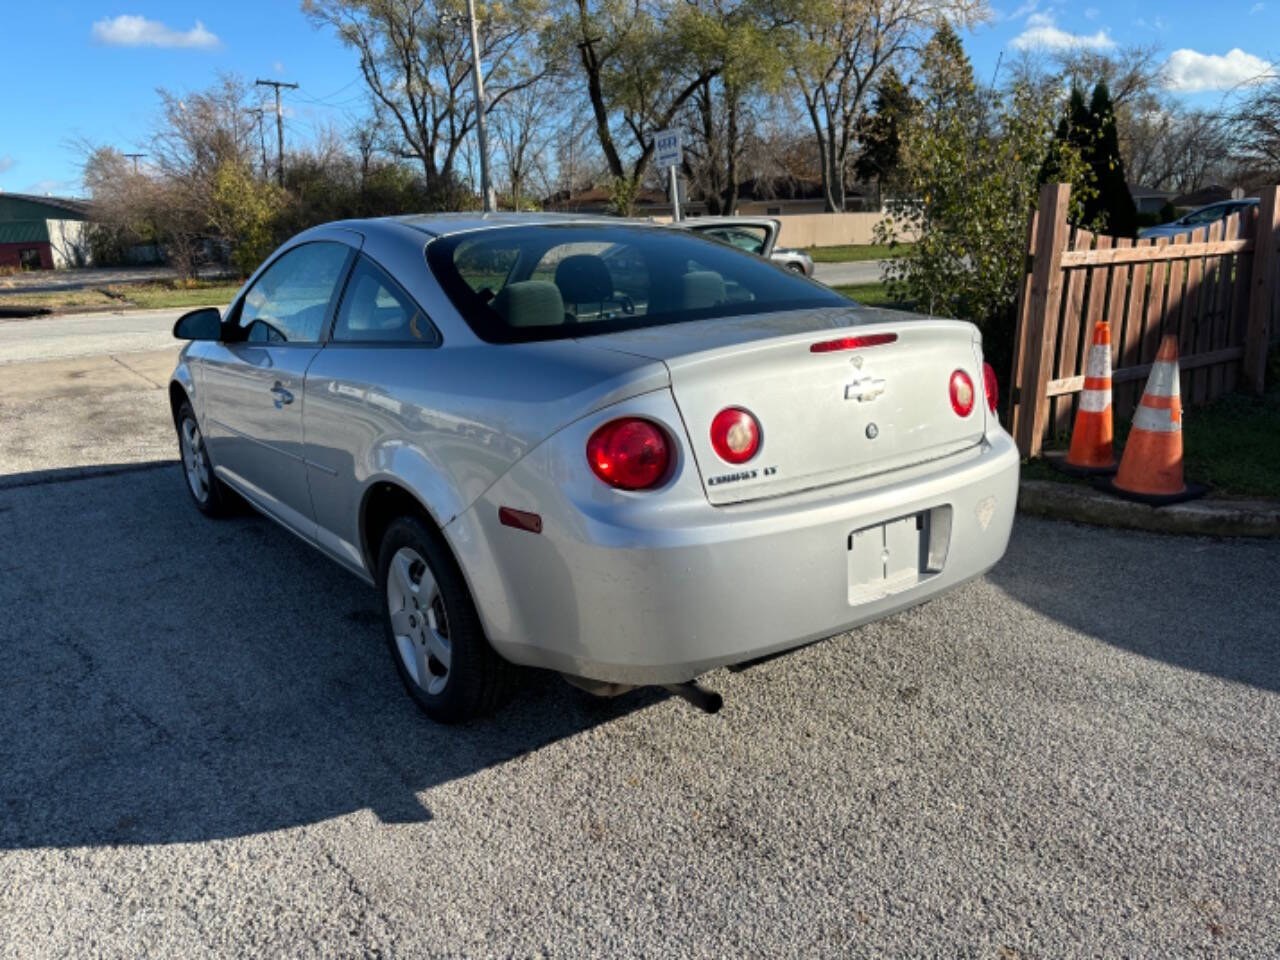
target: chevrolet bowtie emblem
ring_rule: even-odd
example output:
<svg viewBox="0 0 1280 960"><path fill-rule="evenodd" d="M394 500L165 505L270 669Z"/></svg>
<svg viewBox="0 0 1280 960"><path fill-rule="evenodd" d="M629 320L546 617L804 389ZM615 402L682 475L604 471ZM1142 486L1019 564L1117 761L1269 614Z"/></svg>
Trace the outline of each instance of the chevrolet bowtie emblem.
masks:
<svg viewBox="0 0 1280 960"><path fill-rule="evenodd" d="M882 378L876 378L869 376L861 377L846 385L845 392L845 398L849 400L856 400L860 402L866 402L874 400L884 392L887 382Z"/></svg>

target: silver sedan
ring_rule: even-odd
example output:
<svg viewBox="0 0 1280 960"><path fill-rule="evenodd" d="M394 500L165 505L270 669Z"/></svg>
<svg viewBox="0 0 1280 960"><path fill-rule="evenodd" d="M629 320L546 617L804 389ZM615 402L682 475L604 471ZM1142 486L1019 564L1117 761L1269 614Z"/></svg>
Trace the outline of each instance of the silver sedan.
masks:
<svg viewBox="0 0 1280 960"><path fill-rule="evenodd" d="M983 572L1006 551L1017 494L1018 452L994 416L995 383L971 324L868 309L755 257L680 229L582 217L442 215L337 223L309 230L286 243L250 278L225 312L198 310L179 319L174 335L187 340L169 387L188 489L199 510L217 516L244 500L379 590L388 645L406 689L433 718L451 722L492 710L511 689L521 665L551 669L598 693L661 683L707 707L715 699L691 681L710 669L793 648L916 604Z"/></svg>

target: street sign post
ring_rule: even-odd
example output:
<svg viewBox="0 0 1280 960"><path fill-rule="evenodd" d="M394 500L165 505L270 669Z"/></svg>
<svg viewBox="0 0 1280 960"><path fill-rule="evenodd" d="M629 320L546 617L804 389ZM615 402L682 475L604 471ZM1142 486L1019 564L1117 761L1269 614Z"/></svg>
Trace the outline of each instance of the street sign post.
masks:
<svg viewBox="0 0 1280 960"><path fill-rule="evenodd" d="M678 169L682 162L682 143L679 129L658 131L653 138L655 165L660 168L668 168L669 190L673 208L673 220L678 221L682 220L678 187Z"/></svg>

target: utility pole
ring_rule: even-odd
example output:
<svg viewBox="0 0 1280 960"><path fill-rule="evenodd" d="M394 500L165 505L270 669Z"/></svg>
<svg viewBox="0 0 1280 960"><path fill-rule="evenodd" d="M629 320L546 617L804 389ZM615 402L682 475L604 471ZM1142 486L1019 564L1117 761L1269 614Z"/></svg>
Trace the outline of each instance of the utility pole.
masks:
<svg viewBox="0 0 1280 960"><path fill-rule="evenodd" d="M476 127L480 158L483 205L484 212L491 212L496 208L490 178L485 111L485 98L478 41L478 32L474 0L467 0L467 4L472 52L474 89L477 114Z"/></svg>
<svg viewBox="0 0 1280 960"><path fill-rule="evenodd" d="M275 108L277 127L278 155L277 180L279 186L283 187L284 183L283 156L283 135L281 97L280 88L298 89L298 84L269 80L255 80L255 85L270 86L274 88L275 96Z"/></svg>
<svg viewBox="0 0 1280 960"><path fill-rule="evenodd" d="M133 163L133 169L136 174L138 171L138 160L149 155L142 153L125 153L121 155L127 158L132 159Z"/></svg>
<svg viewBox="0 0 1280 960"><path fill-rule="evenodd" d="M264 182L268 179L268 172L267 157L265 143L264 126L265 108L257 107L259 108L250 108L247 112L257 117L257 125L260 139L261 161L261 176Z"/></svg>

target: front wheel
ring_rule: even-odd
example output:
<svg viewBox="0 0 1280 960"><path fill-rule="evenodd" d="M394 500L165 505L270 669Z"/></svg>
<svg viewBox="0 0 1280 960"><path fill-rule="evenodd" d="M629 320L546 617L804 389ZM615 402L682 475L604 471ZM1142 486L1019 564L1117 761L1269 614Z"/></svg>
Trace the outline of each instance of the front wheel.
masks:
<svg viewBox="0 0 1280 960"><path fill-rule="evenodd" d="M383 538L379 555L378 582L384 601L384 626L389 647L405 690L432 719L441 723L456 723L492 712L505 701L515 687L518 669L498 655L489 644L460 570L441 540L416 518L406 516L393 522Z"/></svg>
<svg viewBox="0 0 1280 960"><path fill-rule="evenodd" d="M231 493L215 475L205 447L203 435L190 403L184 401L179 409L176 420L180 452L187 488L197 508L208 516L221 516L231 512Z"/></svg>

